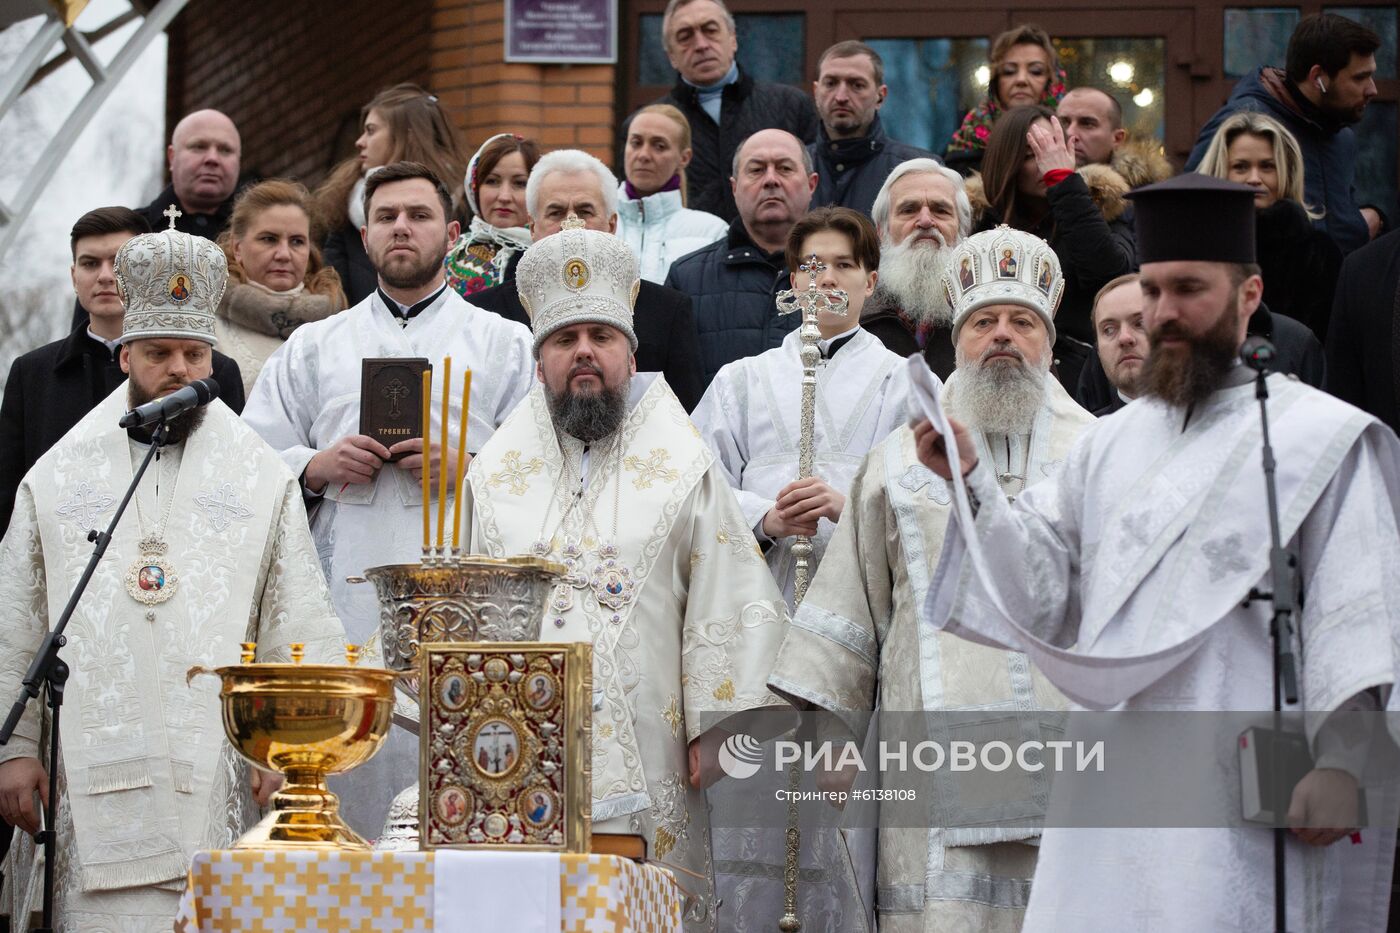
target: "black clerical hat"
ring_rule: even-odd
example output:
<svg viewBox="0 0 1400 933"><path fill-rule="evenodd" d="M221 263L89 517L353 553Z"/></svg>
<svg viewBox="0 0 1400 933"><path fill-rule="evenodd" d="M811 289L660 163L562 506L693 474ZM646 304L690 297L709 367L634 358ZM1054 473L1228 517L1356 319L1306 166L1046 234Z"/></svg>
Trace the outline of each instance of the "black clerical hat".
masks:
<svg viewBox="0 0 1400 933"><path fill-rule="evenodd" d="M1139 263L1175 261L1207 261L1231 263L1256 263L1256 231L1255 190L1248 186L1197 173L1184 173L1162 182L1138 188L1128 193L1135 205L1135 223Z"/></svg>

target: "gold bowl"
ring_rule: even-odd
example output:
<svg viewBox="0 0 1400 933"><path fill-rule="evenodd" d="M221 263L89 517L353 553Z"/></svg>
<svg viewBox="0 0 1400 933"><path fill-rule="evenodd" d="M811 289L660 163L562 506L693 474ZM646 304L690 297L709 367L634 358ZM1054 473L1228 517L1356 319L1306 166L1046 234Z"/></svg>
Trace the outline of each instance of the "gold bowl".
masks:
<svg viewBox="0 0 1400 933"><path fill-rule="evenodd" d="M341 820L337 796L326 788L325 776L350 770L372 757L381 747L390 730L396 673L384 669L318 664L244 664L213 669L192 667L187 677L208 673L221 678L222 719L228 740L242 757L259 768L282 773L286 781L271 800L272 812L239 840L234 848L337 849L368 850L370 846Z"/></svg>

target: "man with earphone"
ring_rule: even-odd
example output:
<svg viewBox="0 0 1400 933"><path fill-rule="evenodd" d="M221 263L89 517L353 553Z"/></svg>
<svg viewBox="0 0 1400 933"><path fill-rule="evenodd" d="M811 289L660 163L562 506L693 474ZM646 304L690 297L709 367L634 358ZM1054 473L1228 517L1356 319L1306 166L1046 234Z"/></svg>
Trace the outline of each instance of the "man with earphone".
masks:
<svg viewBox="0 0 1400 933"><path fill-rule="evenodd" d="M1353 187L1359 142L1351 127L1361 121L1366 105L1377 95L1375 54L1381 43L1375 32L1345 17L1324 13L1301 18L1290 39L1284 69L1265 66L1240 80L1225 104L1202 128L1185 168L1195 170L1220 124L1233 112L1251 110L1268 114L1284 125L1296 138L1303 153L1305 201L1324 215L1313 223L1331 236L1345 255L1370 241L1370 229L1354 198Z"/></svg>

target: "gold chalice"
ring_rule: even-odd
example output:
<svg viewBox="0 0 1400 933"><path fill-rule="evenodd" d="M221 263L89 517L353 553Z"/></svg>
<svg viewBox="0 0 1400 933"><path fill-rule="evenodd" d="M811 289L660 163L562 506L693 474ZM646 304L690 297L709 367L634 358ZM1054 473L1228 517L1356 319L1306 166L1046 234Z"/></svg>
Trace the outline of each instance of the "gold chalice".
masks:
<svg viewBox="0 0 1400 933"><path fill-rule="evenodd" d="M285 775L285 782L272 799L272 812L238 841L234 848L369 850L370 846L343 822L338 813L338 797L327 789L325 776L350 770L372 757L381 747L390 730L396 673L383 669L356 667L359 648L347 647L347 666L301 663L301 645L292 645L293 664L254 664L252 643L244 643L243 664L210 670L199 665L190 669L186 679L207 673L221 677L222 717L226 734L234 749L252 765Z"/></svg>

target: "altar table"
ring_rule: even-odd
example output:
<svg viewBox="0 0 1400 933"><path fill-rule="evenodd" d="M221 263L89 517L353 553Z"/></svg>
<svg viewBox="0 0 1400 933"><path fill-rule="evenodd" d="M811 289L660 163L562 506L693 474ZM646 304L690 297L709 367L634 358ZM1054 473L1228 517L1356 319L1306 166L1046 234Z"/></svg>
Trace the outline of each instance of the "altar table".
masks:
<svg viewBox="0 0 1400 933"><path fill-rule="evenodd" d="M227 850L199 852L192 860L189 879L174 926L175 933L210 933L229 930L244 933L298 933L302 931L365 931L369 933L437 931L482 929L479 917L434 917L435 852L347 852ZM668 870L613 855L550 855L558 860L560 930L564 933L681 933L682 889ZM520 853L491 853L507 867ZM464 879L469 902L472 875ZM511 933L535 933L515 925Z"/></svg>

